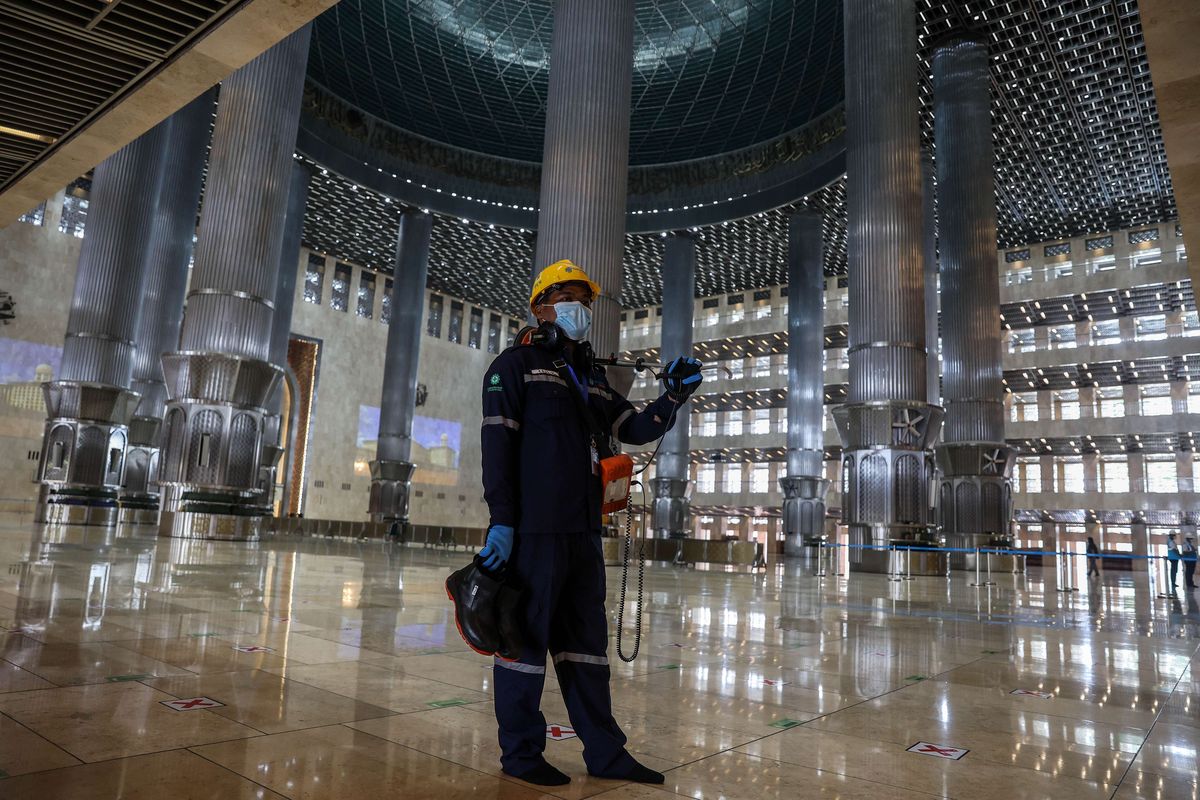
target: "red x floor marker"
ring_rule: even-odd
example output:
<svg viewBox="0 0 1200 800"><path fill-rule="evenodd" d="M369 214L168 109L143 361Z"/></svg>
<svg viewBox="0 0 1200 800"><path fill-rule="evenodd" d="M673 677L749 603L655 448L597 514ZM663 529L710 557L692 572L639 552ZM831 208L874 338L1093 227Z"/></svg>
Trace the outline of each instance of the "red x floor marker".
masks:
<svg viewBox="0 0 1200 800"><path fill-rule="evenodd" d="M196 698L161 701L162 704L177 711L184 711L204 709L219 707L224 707L224 704L218 702L206 697L196 697Z"/></svg>
<svg viewBox="0 0 1200 800"><path fill-rule="evenodd" d="M906 752L911 752L952 760L958 760L964 757L970 751L967 749L924 742L919 742L908 748Z"/></svg>
<svg viewBox="0 0 1200 800"><path fill-rule="evenodd" d="M270 653L274 652L271 648L255 645L237 645L232 648L236 651L247 653Z"/></svg>
<svg viewBox="0 0 1200 800"><path fill-rule="evenodd" d="M572 727L555 724L548 724L546 727L546 738L554 741L558 741L575 738L577 735Z"/></svg>
<svg viewBox="0 0 1200 800"><path fill-rule="evenodd" d="M1046 700L1053 699L1054 695L1049 693L1025 689L1017 689L1010 692L1010 695L1035 697Z"/></svg>

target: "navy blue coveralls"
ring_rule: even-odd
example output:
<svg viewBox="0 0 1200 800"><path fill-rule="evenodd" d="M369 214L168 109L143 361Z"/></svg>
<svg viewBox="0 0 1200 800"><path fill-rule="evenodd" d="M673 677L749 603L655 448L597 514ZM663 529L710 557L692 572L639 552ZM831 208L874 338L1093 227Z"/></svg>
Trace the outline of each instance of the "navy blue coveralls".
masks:
<svg viewBox="0 0 1200 800"><path fill-rule="evenodd" d="M569 391L584 392L596 421L618 440L630 444L647 444L665 433L674 420L675 403L664 395L639 412L607 383L603 369L564 379L553 363L566 355L531 345L511 347L496 358L484 376L481 442L484 491L492 525L509 525L517 531L509 566L525 589L525 629L528 645L517 662L494 661L495 706L504 769L518 775L542 762L547 724L540 710L548 651L552 658L572 725L583 743L585 764L593 775L620 774L635 763L625 749L626 738L613 717L610 699L605 577L600 531L602 494L599 476L593 474L590 434Z"/></svg>

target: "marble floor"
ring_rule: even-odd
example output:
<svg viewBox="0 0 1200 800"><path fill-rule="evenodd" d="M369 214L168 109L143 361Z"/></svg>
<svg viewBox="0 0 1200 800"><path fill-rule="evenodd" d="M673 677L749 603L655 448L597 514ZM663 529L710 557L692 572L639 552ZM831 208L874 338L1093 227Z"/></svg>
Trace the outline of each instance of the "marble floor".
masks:
<svg viewBox="0 0 1200 800"><path fill-rule="evenodd" d="M469 651L456 633L441 581L466 555L370 542L279 537L252 544L160 539L147 529L41 528L12 516L0 519L0 793L5 800L140 798L635 798L642 800L689 798L1198 798L1197 767L1200 742L1200 593L1163 598L1145 573L1110 573L1072 593L1057 592L1053 574L1003 575L990 587L971 587L972 574L898 581L872 575L817 577L800 565L754 574L652 567L647 570L645 632L638 659L613 667L613 705L639 760L666 773L666 786L651 788L586 777L578 738L547 741L547 757L574 778L569 786L547 792L500 775L488 660ZM551 676L543 707L551 725L570 725ZM609 569L610 614L614 616L619 569Z"/></svg>

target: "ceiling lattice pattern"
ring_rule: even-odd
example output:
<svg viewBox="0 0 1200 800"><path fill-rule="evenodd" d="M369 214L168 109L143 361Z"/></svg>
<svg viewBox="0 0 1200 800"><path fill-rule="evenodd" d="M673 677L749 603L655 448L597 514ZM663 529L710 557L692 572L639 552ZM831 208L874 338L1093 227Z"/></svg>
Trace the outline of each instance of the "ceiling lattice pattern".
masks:
<svg viewBox="0 0 1200 800"><path fill-rule="evenodd" d="M825 213L826 269L830 274L845 272L844 182L840 181L798 203L756 216L698 230L697 293L704 296L784 283L786 272L786 213L801 207ZM429 282L432 288L517 316L524 316L535 242L530 232L435 215L431 246ZM307 208L304 239L310 247L383 272L390 272L394 264L394 249L403 205L351 182L306 160L314 172ZM628 308L652 306L661 295L662 237L656 233L626 236L622 305Z"/></svg>
<svg viewBox="0 0 1200 800"><path fill-rule="evenodd" d="M344 0L316 21L309 75L313 80L368 113L421 136L474 151L534 162L541 162L552 26L551 0ZM842 97L842 3L823 0L636 0L630 153L633 165L694 159L745 147L781 135L834 108Z"/></svg>
<svg viewBox="0 0 1200 800"><path fill-rule="evenodd" d="M927 69L931 44L950 31L979 30L990 43L1000 248L1130 228L1177 218L1139 20L1133 0L918 0L921 54ZM844 181L779 210L698 230L698 295L711 295L781 284L785 274L785 214L798 205L826 212L826 270L830 274L846 274ZM431 280L444 290L511 313L520 313L533 251L528 234L465 223L455 236L436 239ZM382 199L332 175L314 192L306 237L315 246L383 270L391 270L395 209L387 210ZM662 239L654 235L629 236L626 243L623 298L625 307L645 307L659 302ZM311 73L319 78L321 58L333 71L336 51L332 49L329 25L339 36L351 37L344 15L368 15L367 0L345 1L319 21ZM487 19L511 18L527 39L549 35L534 9L548 7L549 1L498 0L486 6ZM376 0L369 7L376 17L364 16L359 22L393 28L400 6L415 13L425 0ZM433 105L413 118L438 120L436 106L455 120L461 103L441 82L427 98ZM455 125L474 136L506 141L497 129L488 128L491 108L476 102L471 111L481 116L475 128L460 120ZM922 119L927 142L932 139L931 88L927 78L921 82ZM439 6L460 21L478 3L443 1ZM473 83L481 73L458 75L460 91L485 91ZM814 19L839 2L817 0L810 11ZM681 72L675 79L693 91L693 80ZM1083 310L1082 302L1070 301L1070 318ZM375 62L351 59L354 69L363 70ZM681 14L688 3L663 3ZM382 83L398 91L397 74ZM664 17L664 31L682 18ZM531 106L505 105L527 115ZM446 66L444 80L453 81L456 73ZM485 272L492 280L485 286L476 279ZM840 58L828 66L840 76ZM1005 314L1016 329L1021 317ZM776 4L752 5L756 13ZM351 100L369 109L362 98Z"/></svg>
<svg viewBox="0 0 1200 800"><path fill-rule="evenodd" d="M946 33L971 29L985 35L992 59L992 97L1000 248L1170 220L1177 217L1136 0L918 0L924 78L921 83L922 117L925 140L933 142L932 90L928 76L932 45Z"/></svg>

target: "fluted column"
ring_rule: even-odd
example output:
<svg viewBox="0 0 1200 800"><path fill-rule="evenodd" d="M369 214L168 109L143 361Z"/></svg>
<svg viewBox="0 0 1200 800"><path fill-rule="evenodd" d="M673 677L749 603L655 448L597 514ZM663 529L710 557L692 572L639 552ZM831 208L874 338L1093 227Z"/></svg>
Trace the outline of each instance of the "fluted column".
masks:
<svg viewBox="0 0 1200 800"><path fill-rule="evenodd" d="M302 162L294 160L292 164L286 212L281 240L280 257L274 302L270 348L270 361L286 375L288 370L287 357L298 275L301 244L311 173ZM279 459L287 448L280 435L283 428L281 414L286 380L280 379L268 399L263 423L261 447L263 455L259 469L260 503L264 513L273 514ZM297 408L292 407L292 423L298 420ZM287 428L294 438L295 429L294 424ZM282 504L286 504L288 498L282 497ZM285 468L285 476L290 474Z"/></svg>
<svg viewBox="0 0 1200 800"><path fill-rule="evenodd" d="M310 34L306 25L230 76L221 86L194 265L179 349L162 357L169 397L160 482L163 486L163 532L171 535L240 538L255 534L259 511L261 440L266 404L282 372L271 360L272 321L291 173Z"/></svg>
<svg viewBox="0 0 1200 800"><path fill-rule="evenodd" d="M823 353L824 339L823 293L824 289L823 218L819 213L801 212L791 216L788 222L788 390L787 475L779 480L784 494L783 515L785 535L785 552L789 555L803 555L805 546L819 543L824 534L825 496L830 482L823 477L824 440L822 426L824 403Z"/></svg>
<svg viewBox="0 0 1200 800"><path fill-rule="evenodd" d="M1012 471L1016 453L1005 444L999 291L995 262L997 239L993 175L994 161L991 119L989 60L985 42L969 38L955 38L935 47L932 60L939 201L941 216L945 428L944 443L936 449L940 469L939 516L949 545L968 548L1009 541Z"/></svg>
<svg viewBox="0 0 1200 800"><path fill-rule="evenodd" d="M932 155L926 150L922 150L921 160L923 214L922 226L925 312L925 336L927 356L926 373L926 398L929 403L936 405L940 403L939 320L939 301L938 282L939 278L935 171Z"/></svg>
<svg viewBox="0 0 1200 800"><path fill-rule="evenodd" d="M663 284L661 351L663 360L692 355L695 298L696 241L692 234L675 232L666 239L662 272ZM689 480L690 454L690 405L683 405L678 412L680 417L663 439L653 483L654 500L653 513L653 527L655 535L662 538L685 538L691 530L689 501L686 492Z"/></svg>
<svg viewBox="0 0 1200 800"><path fill-rule="evenodd" d="M47 412L39 477L41 485L38 514L45 521L111 524L116 520L116 498L121 486L131 417L140 397L131 390L136 336L140 318L147 242L157 198L157 174L161 168L166 124L161 123L94 168L86 233L81 247L59 378L43 386Z"/></svg>
<svg viewBox="0 0 1200 800"><path fill-rule="evenodd" d="M917 45L914 0L846 0L844 21L846 77L848 252L850 276L849 339L850 384L847 404L834 411L843 445L844 520L849 525L851 544L885 547L892 543L930 541L928 489L933 467L929 448L940 427L941 410L927 403L921 185L918 118ZM856 569L879 570L888 567L888 552L853 548L850 562Z"/></svg>
<svg viewBox="0 0 1200 800"><path fill-rule="evenodd" d="M178 346L191 255L209 137L210 123L217 92L215 86L164 121L164 151L161 168L156 176L158 199L149 230L144 281L140 299L142 311L136 331L132 386L142 396L130 425L130 445L125 468L122 506L140 520L140 511L152 512L158 508L157 472L159 466L162 424L167 395L160 357Z"/></svg>
<svg viewBox="0 0 1200 800"><path fill-rule="evenodd" d="M630 104L633 57L634 0L555 0L536 254L537 270L566 257L575 262L602 288L603 297L594 304L590 339L597 354L608 355L618 350L620 304L628 164ZM628 376L614 374L613 379L631 380Z"/></svg>
<svg viewBox="0 0 1200 800"><path fill-rule="evenodd" d="M384 360L383 384L376 458L371 464L372 483L368 510L374 522L392 521L404 524L408 523L411 479L415 468L411 460L412 434L418 378L419 354L432 225L432 217L428 214L410 211L402 215L397 244L391 317Z"/></svg>

